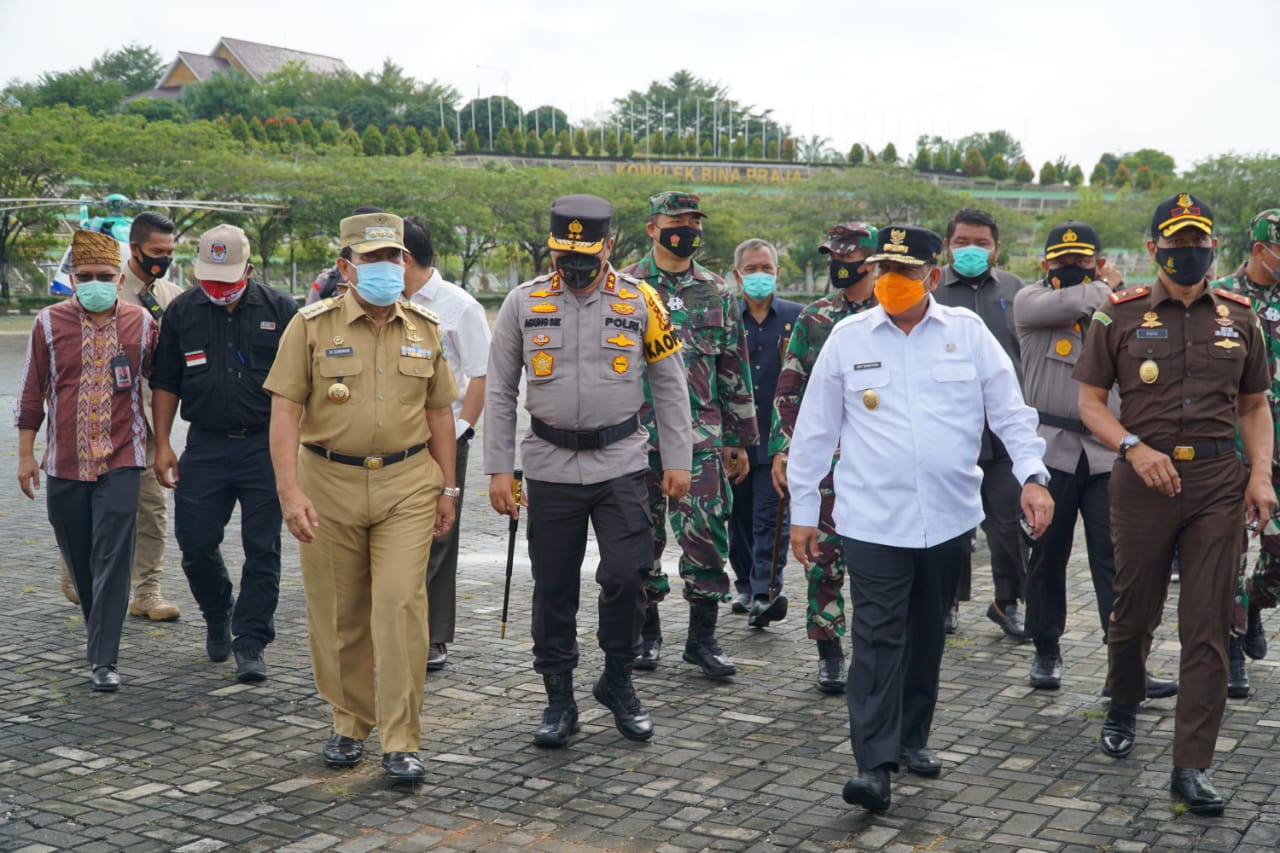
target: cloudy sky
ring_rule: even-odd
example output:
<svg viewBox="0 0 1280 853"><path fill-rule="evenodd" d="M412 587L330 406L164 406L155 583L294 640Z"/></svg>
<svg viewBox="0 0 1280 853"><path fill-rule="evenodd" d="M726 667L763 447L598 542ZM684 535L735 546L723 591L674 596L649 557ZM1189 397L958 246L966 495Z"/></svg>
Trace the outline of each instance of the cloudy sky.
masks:
<svg viewBox="0 0 1280 853"><path fill-rule="evenodd" d="M414 78L453 84L465 97L506 93L525 109L551 102L579 121L602 113L613 99L682 68L729 88L732 97L773 111L798 136L824 136L841 152L858 140L878 150L891 140L905 156L920 133L951 137L1003 128L1020 140L1032 165L1064 155L1089 171L1099 154L1154 147L1172 154L1181 169L1216 153L1280 151L1280 0L1167 0L1156 4L1126 0L913 0L909 2L708 0L640 3L608 0L554 4L538 0L464 0L460 2L227 0L209 3L67 0L52 4L22 0L0 0L0 82L86 65L103 52L133 41L152 46L168 60L179 50L207 53L223 35L339 57L357 71L372 70L389 57Z"/></svg>

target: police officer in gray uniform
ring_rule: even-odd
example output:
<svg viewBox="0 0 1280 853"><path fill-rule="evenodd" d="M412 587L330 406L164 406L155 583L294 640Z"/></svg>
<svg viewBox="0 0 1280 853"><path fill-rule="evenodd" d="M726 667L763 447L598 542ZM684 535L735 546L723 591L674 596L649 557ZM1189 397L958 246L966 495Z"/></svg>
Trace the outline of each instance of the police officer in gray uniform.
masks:
<svg viewBox="0 0 1280 853"><path fill-rule="evenodd" d="M1088 431L1079 418L1079 383L1071 377L1094 311L1106 303L1111 288L1101 276L1106 263L1096 229L1081 221L1066 221L1049 230L1042 264L1044 279L1015 293L1012 310L1020 346L1025 399L1039 412L1039 435L1046 441L1045 463L1052 475L1048 487L1056 508L1050 527L1031 546L1026 576L1026 631L1036 646L1028 682L1037 689L1057 689L1061 682L1062 659L1059 641L1064 632L1067 611L1066 574L1077 516L1083 518L1087 551L1104 645L1107 637L1114 596L1115 560L1111 542L1109 484L1115 455ZM1148 672L1148 697L1174 696L1177 682L1157 679ZM1109 403L1114 414L1119 412L1119 395L1113 387Z"/></svg>
<svg viewBox="0 0 1280 853"><path fill-rule="evenodd" d="M522 372L527 383L525 406L530 415L530 431L522 437L521 450L529 514L528 545L534 584L532 622L534 669L542 675L549 702L533 742L543 747L563 747L579 726L571 674L579 659L576 631L580 574L590 519L601 554L596 576L600 585L598 641L607 658L604 673L594 686L593 696L612 711L618 730L630 740L647 741L653 734L652 719L637 698L630 680L645 612L644 584L651 566L651 525L643 475L647 467L646 434L636 417L644 400L642 380L648 377L659 431L664 494L677 499L689 492L692 451L690 403L682 358L671 358L681 346L660 299L647 284L616 272L610 263L612 205L596 196L572 195L557 199L551 207L549 240L554 271L515 288L507 296L497 318L490 349L484 412L484 471L490 475L490 500L495 510L515 518L520 510L512 491L515 462L516 404Z"/></svg>

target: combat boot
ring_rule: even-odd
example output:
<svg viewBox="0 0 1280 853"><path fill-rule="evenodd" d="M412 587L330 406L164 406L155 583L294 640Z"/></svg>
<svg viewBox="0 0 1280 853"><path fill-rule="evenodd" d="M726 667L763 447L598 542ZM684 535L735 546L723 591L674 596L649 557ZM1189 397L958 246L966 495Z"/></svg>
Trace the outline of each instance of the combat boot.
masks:
<svg viewBox="0 0 1280 853"><path fill-rule="evenodd" d="M819 658L817 682L818 689L822 692L829 694L840 694L845 692L846 680L846 671L845 660L842 650L840 639L836 637L829 640L817 640Z"/></svg>
<svg viewBox="0 0 1280 853"><path fill-rule="evenodd" d="M1229 698L1238 699L1248 698L1250 691L1250 681L1248 676L1243 642L1242 638L1232 636L1229 642L1229 672L1227 694Z"/></svg>
<svg viewBox="0 0 1280 853"><path fill-rule="evenodd" d="M634 661L629 657L608 654L604 671L593 687L593 696L613 712L616 727L623 736L632 741L646 741L654 735L651 715L641 704L634 690L631 678Z"/></svg>
<svg viewBox="0 0 1280 853"><path fill-rule="evenodd" d="M645 613L645 620L641 629L642 649L640 655L636 657L634 664L635 670L656 670L663 640L657 603L652 603L647 605Z"/></svg>
<svg viewBox="0 0 1280 853"><path fill-rule="evenodd" d="M1248 657L1257 660L1265 658L1267 654L1267 640L1261 619L1261 609L1252 603L1247 610L1247 628L1243 648Z"/></svg>
<svg viewBox="0 0 1280 853"><path fill-rule="evenodd" d="M717 602L710 600L690 600L690 617L689 630L683 657L686 662L697 664L708 678L724 678L736 675L736 668L732 661L724 654L715 637L715 629L718 612Z"/></svg>
<svg viewBox="0 0 1280 853"><path fill-rule="evenodd" d="M539 746L551 748L560 748L566 746L571 735L579 730L578 721L578 711L574 697L572 671L569 672L543 675L544 686L548 697L548 705L544 712L542 724L535 730L534 743Z"/></svg>

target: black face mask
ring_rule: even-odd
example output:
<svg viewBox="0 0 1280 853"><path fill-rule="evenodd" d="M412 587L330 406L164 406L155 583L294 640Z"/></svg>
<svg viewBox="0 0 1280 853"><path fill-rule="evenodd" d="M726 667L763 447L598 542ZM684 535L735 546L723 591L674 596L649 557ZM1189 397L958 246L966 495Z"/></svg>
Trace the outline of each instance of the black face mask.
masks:
<svg viewBox="0 0 1280 853"><path fill-rule="evenodd" d="M690 225L660 229L659 243L674 255L681 258L691 257L700 247L702 243L702 232Z"/></svg>
<svg viewBox="0 0 1280 853"><path fill-rule="evenodd" d="M864 261L840 261L832 259L828 263L828 272L832 287L842 289L856 285L866 277L867 270L861 269L864 265Z"/></svg>
<svg viewBox="0 0 1280 853"><path fill-rule="evenodd" d="M1047 280L1054 289L1061 289L1094 281L1094 271L1076 266L1068 266L1056 270L1052 270L1047 273Z"/></svg>
<svg viewBox="0 0 1280 853"><path fill-rule="evenodd" d="M1201 282L1207 274L1214 261L1214 250L1209 247L1184 246L1173 248L1156 248L1155 261L1161 270L1175 283L1185 286L1192 286Z"/></svg>
<svg viewBox="0 0 1280 853"><path fill-rule="evenodd" d="M559 258L556 264L561 280L572 290L582 290L591 286L601 271L601 258L594 256L586 255L579 253L569 253Z"/></svg>
<svg viewBox="0 0 1280 853"><path fill-rule="evenodd" d="M172 257L154 257L147 255L139 248L135 257L139 267L145 274L155 278L163 278L165 275L172 261Z"/></svg>

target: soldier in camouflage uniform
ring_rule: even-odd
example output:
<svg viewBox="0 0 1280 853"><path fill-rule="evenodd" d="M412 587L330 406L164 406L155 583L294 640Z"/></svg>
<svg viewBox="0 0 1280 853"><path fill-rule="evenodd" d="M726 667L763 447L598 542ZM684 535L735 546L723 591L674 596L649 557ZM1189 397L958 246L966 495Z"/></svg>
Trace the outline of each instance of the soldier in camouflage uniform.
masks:
<svg viewBox="0 0 1280 853"><path fill-rule="evenodd" d="M651 252L624 272L652 286L667 304L673 326L680 335L690 394L693 434L692 486L686 498L668 501L661 492L661 465L649 386L645 386L646 402L639 415L650 433L648 495L655 522L653 571L647 586L648 604L637 669L656 669L662 638L657 605L670 589L660 561L666 542L667 518L681 550L679 573L684 582L684 597L690 604L690 626L683 659L700 667L708 678L731 677L737 670L714 638L719 602L729 599L731 585L726 570L731 494L727 478L740 481L750 469L746 449L759 443L745 338L734 298L721 278L691 259L701 244L703 214L696 194L668 190L650 197L647 232L654 244Z"/></svg>
<svg viewBox="0 0 1280 853"><path fill-rule="evenodd" d="M835 293L810 304L800 313L792 333L777 384L768 451L774 457L772 475L775 488L782 496L786 489L786 459L805 387L818 354L836 322L874 306L873 283L863 263L875 248L879 229L861 222L847 222L832 227L818 251L828 255L829 279ZM820 483L819 553L806 572L808 586L806 621L807 636L817 642L819 658L817 685L822 692L841 695L845 689L845 663L840 639L846 632L842 587L845 575L844 549L831 517L836 503L831 473Z"/></svg>
<svg viewBox="0 0 1280 853"><path fill-rule="evenodd" d="M1280 438L1280 288L1280 208L1258 213L1251 222L1249 232L1250 243L1249 257L1234 274L1217 281L1214 285L1238 292L1248 297L1259 319L1267 345L1266 352L1272 381L1269 397L1273 418ZM1233 636L1229 648L1229 697L1246 698L1250 690L1244 656L1259 660L1266 655L1267 643L1261 620L1261 610L1276 607L1280 591L1280 522L1272 518L1265 520L1261 531L1258 561L1251 575L1247 570L1247 553L1242 559L1242 570L1232 623ZM1272 481L1280 496L1280 442L1273 450Z"/></svg>

